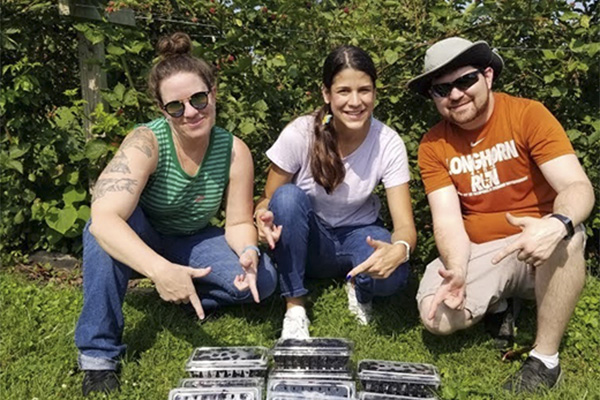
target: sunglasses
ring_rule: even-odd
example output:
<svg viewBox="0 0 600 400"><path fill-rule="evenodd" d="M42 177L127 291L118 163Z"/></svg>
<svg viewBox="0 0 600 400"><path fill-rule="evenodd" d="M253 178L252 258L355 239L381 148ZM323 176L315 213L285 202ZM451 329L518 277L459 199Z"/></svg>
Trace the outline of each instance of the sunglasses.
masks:
<svg viewBox="0 0 600 400"><path fill-rule="evenodd" d="M451 82L436 84L431 85L430 90L431 96L440 98L448 96L452 91L454 87L462 91L466 90L475 84L479 79L479 73L483 74L483 71L478 69L472 72L466 74L462 76Z"/></svg>
<svg viewBox="0 0 600 400"><path fill-rule="evenodd" d="M207 107L208 103L208 97L210 92L208 91L206 92L199 92L192 94L189 98L180 100L175 100L167 103L162 106L166 113L175 118L181 117L185 112L185 101L189 101L190 105L197 110L201 110Z"/></svg>

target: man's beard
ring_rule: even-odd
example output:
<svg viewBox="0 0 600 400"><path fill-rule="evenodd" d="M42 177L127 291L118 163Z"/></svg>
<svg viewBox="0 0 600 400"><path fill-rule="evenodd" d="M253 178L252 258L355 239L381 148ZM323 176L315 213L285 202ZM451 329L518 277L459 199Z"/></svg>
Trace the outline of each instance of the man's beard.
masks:
<svg viewBox="0 0 600 400"><path fill-rule="evenodd" d="M482 103L477 103L475 97L471 98L468 109L461 112L454 112L450 111L446 119L450 122L457 125L464 125L472 122L487 112L490 100L490 92L491 91L487 90L485 96Z"/></svg>

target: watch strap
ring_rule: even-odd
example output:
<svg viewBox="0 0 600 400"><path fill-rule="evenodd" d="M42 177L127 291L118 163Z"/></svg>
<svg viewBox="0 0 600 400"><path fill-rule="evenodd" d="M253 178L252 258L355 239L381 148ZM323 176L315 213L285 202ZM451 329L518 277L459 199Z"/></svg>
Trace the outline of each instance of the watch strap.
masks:
<svg viewBox="0 0 600 400"><path fill-rule="evenodd" d="M571 219L561 214L554 213L550 215L551 218L555 218L559 220L559 221L563 223L567 231L567 233L563 238L563 240L568 240L573 236L574 232L574 228Z"/></svg>

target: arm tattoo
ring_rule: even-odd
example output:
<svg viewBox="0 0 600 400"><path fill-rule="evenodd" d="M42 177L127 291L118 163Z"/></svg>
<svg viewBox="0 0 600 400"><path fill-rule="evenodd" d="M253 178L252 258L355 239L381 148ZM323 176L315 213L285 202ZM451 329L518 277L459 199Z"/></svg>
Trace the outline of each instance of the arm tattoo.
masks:
<svg viewBox="0 0 600 400"><path fill-rule="evenodd" d="M152 131L146 127L138 127L130 134L126 137L121 146L121 150L124 150L128 148L133 147L145 154L148 158L152 157L152 153L155 148Z"/></svg>
<svg viewBox="0 0 600 400"><path fill-rule="evenodd" d="M127 157L123 151L119 150L110 162L106 168L106 172L113 173L117 173L130 174L131 171L128 165L128 161Z"/></svg>
<svg viewBox="0 0 600 400"><path fill-rule="evenodd" d="M98 199L102 198L106 193L111 192L115 192L126 191L131 194L135 194L134 193L133 187L137 185L137 180L133 179L124 178L116 179L104 179L102 178L97 181L93 191L92 203Z"/></svg>

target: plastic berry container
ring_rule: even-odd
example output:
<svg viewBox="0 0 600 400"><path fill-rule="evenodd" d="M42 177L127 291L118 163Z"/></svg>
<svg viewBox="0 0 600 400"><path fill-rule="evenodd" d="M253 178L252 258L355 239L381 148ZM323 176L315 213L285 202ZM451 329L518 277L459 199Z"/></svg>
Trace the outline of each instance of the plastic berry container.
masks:
<svg viewBox="0 0 600 400"><path fill-rule="evenodd" d="M363 388L364 392L405 396L411 398L428 399L435 398L435 392L440 386L441 382L439 374L435 366L429 364L371 360L362 360L358 366L358 376Z"/></svg>
<svg viewBox="0 0 600 400"><path fill-rule="evenodd" d="M270 379L306 380L323 380L346 381L353 381L353 376L351 371L338 371L316 370L286 370L272 369L269 374Z"/></svg>
<svg viewBox="0 0 600 400"><path fill-rule="evenodd" d="M428 397L424 398L422 397L404 396L400 395L384 394L368 392L360 392L358 399L361 400L436 400L436 397Z"/></svg>
<svg viewBox="0 0 600 400"><path fill-rule="evenodd" d="M194 350L187 363L185 368L192 378L207 379L216 379L265 378L268 365L268 349L264 347L255 346L257 347L201 347Z"/></svg>
<svg viewBox="0 0 600 400"><path fill-rule="evenodd" d="M262 393L260 388L220 388L176 388L171 390L169 394L169 400L262 400Z"/></svg>
<svg viewBox="0 0 600 400"><path fill-rule="evenodd" d="M267 396L267 400L344 400L347 398L343 397L330 396L317 393L309 394L278 393L274 393Z"/></svg>
<svg viewBox="0 0 600 400"><path fill-rule="evenodd" d="M277 394L291 394L304 396L323 395L343 399L353 399L356 391L355 383L351 381L319 380L289 379L270 379L268 383L268 395L274 396Z"/></svg>
<svg viewBox="0 0 600 400"><path fill-rule="evenodd" d="M264 379L260 378L249 378L227 379L209 379L188 378L180 380L178 387L185 388L252 388L257 387L261 389L264 385Z"/></svg>
<svg viewBox="0 0 600 400"><path fill-rule="evenodd" d="M338 372L350 373L350 359L353 347L353 342L339 338L310 338L308 339L280 339L271 352L275 365L275 370L282 371L300 370Z"/></svg>

